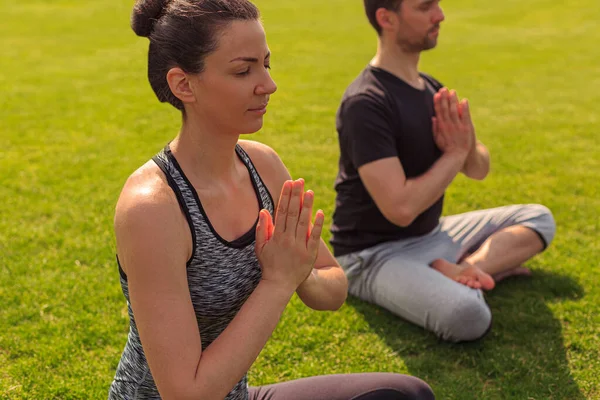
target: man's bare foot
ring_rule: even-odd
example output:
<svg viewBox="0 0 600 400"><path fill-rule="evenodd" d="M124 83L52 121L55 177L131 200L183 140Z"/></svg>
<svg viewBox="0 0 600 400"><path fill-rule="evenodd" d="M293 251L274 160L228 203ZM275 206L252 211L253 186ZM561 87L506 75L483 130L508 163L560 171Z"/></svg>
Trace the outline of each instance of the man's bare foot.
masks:
<svg viewBox="0 0 600 400"><path fill-rule="evenodd" d="M431 267L446 276L460 283L472 288L477 289L492 290L495 285L494 279L488 274L476 267L471 265L464 266L462 265L458 265L442 259L437 259L431 263Z"/></svg>
<svg viewBox="0 0 600 400"><path fill-rule="evenodd" d="M527 268L520 265L520 266L504 271L491 275L495 282L497 283L510 277L517 277L521 276L526 277L532 276L532 272ZM458 260L459 266L467 258L472 255L470 253L466 253Z"/></svg>
<svg viewBox="0 0 600 400"><path fill-rule="evenodd" d="M505 279L510 277L525 276L531 276L532 274L531 270L527 268L520 266L515 268L508 270L492 275L493 279L497 283Z"/></svg>

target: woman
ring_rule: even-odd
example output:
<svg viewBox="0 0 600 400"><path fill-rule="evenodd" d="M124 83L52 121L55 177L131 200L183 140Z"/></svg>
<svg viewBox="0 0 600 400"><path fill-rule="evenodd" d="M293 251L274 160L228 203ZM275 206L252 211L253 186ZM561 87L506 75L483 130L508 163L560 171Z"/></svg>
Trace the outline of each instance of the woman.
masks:
<svg viewBox="0 0 600 400"><path fill-rule="evenodd" d="M268 72L270 55L257 8L247 0L173 0L169 1L138 1L133 10L132 26L136 34L150 38L148 71L150 83L160 101L168 102L183 112L183 124L175 139L127 180L116 207L115 227L123 291L128 302L131 325L128 340L110 390L109 399L349 399L399 399L434 398L428 386L418 379L395 374L364 374L317 377L268 386L247 388L246 373L277 325L283 311L295 291L306 305L317 310L337 310L345 301L347 286L345 276L320 237L324 216L320 210L311 224L313 196L301 179L293 181L276 153L263 144L239 140L239 135L260 130L269 98L277 89Z"/></svg>

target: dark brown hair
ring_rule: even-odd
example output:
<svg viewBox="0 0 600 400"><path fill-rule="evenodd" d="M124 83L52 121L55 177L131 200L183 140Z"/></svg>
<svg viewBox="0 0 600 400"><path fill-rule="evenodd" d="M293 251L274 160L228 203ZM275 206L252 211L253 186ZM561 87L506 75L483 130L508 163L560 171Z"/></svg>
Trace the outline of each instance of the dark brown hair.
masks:
<svg viewBox="0 0 600 400"><path fill-rule="evenodd" d="M389 10L397 11L399 8L402 0L364 0L364 6L367 17L372 26L374 27L377 32L379 36L381 36L382 30L376 19L376 12L379 8L383 8Z"/></svg>
<svg viewBox="0 0 600 400"><path fill-rule="evenodd" d="M260 14L256 6L247 0L138 0L134 6L131 18L131 27L138 36L148 37L150 41L148 56L148 78L151 86L160 101L170 103L179 110L184 111L183 103L170 90L166 77L168 70L177 66L187 73L195 74L203 71L205 57L217 49L219 35L226 26L235 20L259 20Z"/></svg>

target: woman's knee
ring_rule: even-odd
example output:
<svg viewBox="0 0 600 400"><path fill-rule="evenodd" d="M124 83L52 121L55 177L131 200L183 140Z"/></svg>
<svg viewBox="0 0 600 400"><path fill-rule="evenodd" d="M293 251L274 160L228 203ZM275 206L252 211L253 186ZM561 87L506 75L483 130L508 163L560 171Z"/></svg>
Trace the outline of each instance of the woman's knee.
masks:
<svg viewBox="0 0 600 400"><path fill-rule="evenodd" d="M404 394L404 397L397 397L398 400L431 400L435 399L434 393L430 386L427 383L420 379L415 377L408 377L404 377L410 379L410 383L408 389Z"/></svg>
<svg viewBox="0 0 600 400"><path fill-rule="evenodd" d="M491 327L492 318L491 311L483 299L476 296L463 296L456 301L448 302L448 306L444 308L444 313L436 325L435 333L443 339L449 341L454 342L473 341L481 338L487 334Z"/></svg>
<svg viewBox="0 0 600 400"><path fill-rule="evenodd" d="M399 374L385 373L377 374L377 386L351 399L354 400L431 400L435 399L434 393L430 386L421 379L411 376Z"/></svg>

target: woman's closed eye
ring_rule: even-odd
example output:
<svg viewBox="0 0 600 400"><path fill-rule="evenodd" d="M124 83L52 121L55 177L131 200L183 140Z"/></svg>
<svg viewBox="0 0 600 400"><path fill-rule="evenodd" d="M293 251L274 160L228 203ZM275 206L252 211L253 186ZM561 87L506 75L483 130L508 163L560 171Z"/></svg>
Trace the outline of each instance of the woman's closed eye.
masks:
<svg viewBox="0 0 600 400"><path fill-rule="evenodd" d="M234 75L241 77L249 75L251 70L251 67L249 67L245 70L237 73ZM265 66L264 64L264 68L270 70L271 68L270 64L266 64Z"/></svg>
<svg viewBox="0 0 600 400"><path fill-rule="evenodd" d="M241 72L236 73L236 76L245 76L249 74L250 72L250 67L247 68L247 69Z"/></svg>

